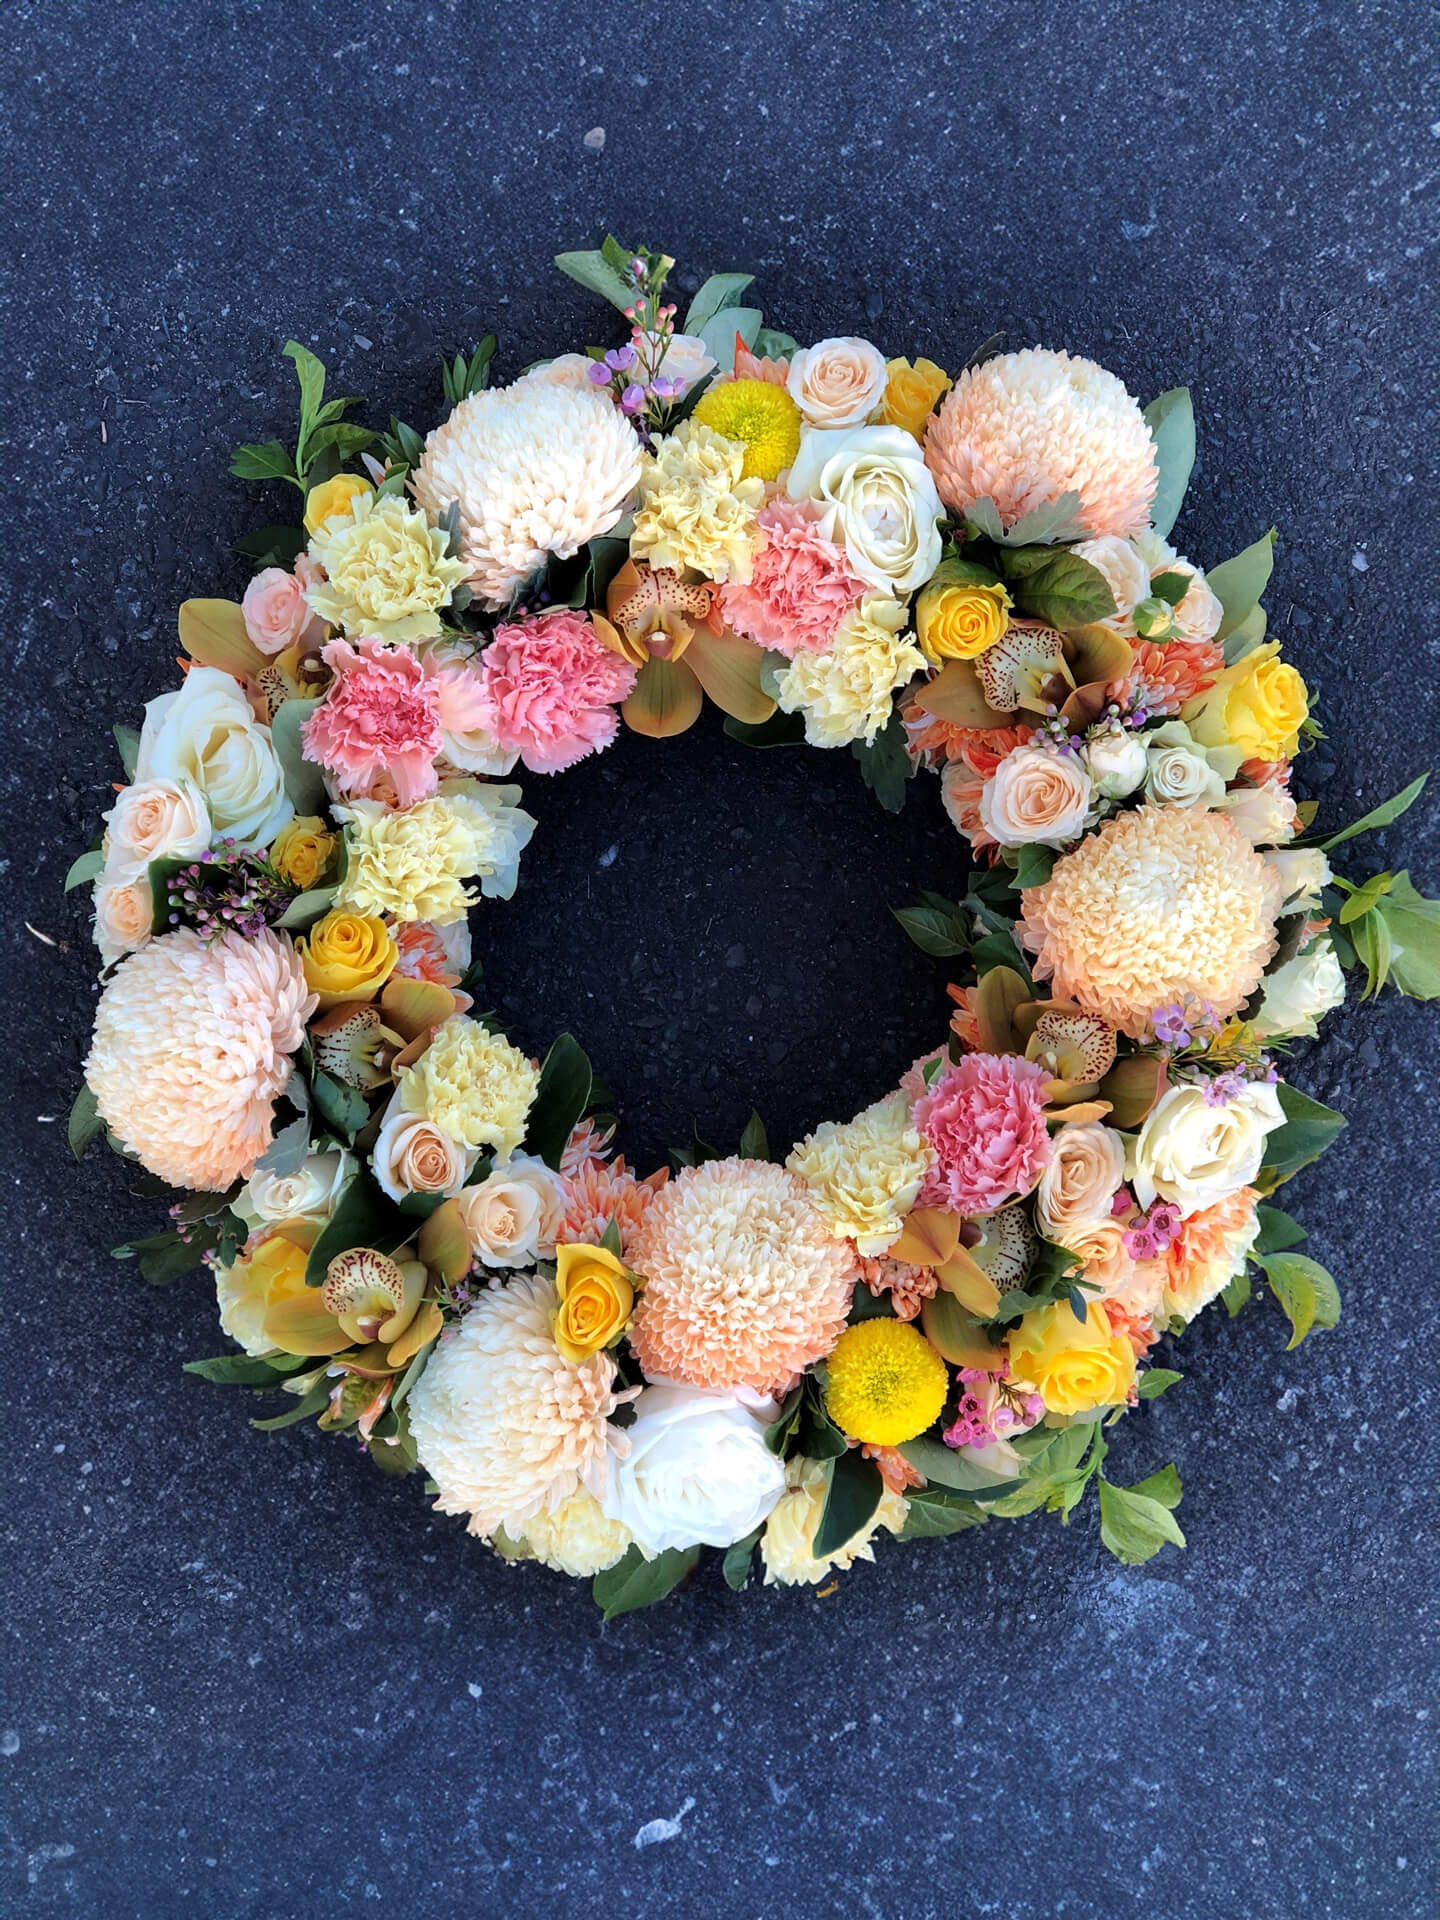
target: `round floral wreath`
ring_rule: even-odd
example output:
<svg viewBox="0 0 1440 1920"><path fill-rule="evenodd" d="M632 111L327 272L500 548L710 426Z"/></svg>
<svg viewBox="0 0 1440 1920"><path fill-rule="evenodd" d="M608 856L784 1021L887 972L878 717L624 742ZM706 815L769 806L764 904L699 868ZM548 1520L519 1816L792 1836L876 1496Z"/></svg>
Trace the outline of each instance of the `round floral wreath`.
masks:
<svg viewBox="0 0 1440 1920"><path fill-rule="evenodd" d="M628 338L488 386L494 338L444 369L448 417L430 433L365 430L298 343L299 436L237 449L232 472L299 491L304 527L268 527L241 545L260 567L240 603L195 599L180 609L185 680L117 734L129 779L69 884L90 883L106 979L70 1135L78 1153L101 1131L161 1189L181 1188L170 1231L125 1249L154 1283L206 1264L235 1353L190 1364L203 1378L290 1396L265 1429L308 1419L355 1439L387 1473L423 1468L438 1504L503 1554L590 1577L607 1616L662 1598L713 1545L729 1582L815 1583L871 1554L879 1532L926 1538L1046 1507L1068 1516L1093 1482L1105 1544L1127 1563L1182 1542L1174 1467L1127 1488L1107 1477L1108 1430L1124 1409L1175 1384L1154 1348L1218 1298L1235 1314L1261 1274L1300 1339L1338 1320L1337 1287L1269 1196L1330 1143L1343 1120L1282 1081L1272 1056L1343 1000L1345 967L1423 998L1440 992L1437 916L1403 873L1341 880L1328 852L1402 812L1424 781L1324 841L1289 791L1293 760L1316 730L1305 683L1265 632L1270 536L1205 574L1168 543L1194 458L1194 421L1184 388L1140 408L1112 373L1060 351L980 352L955 376L847 336L805 346L763 325L744 274L706 280L678 330L665 257L607 244L556 263L622 311ZM534 824L508 774L555 774L632 728L660 737L688 728L708 695L740 742L850 748L881 804L898 810L911 777L931 773L976 862L963 900L930 895L897 916L925 951L954 961L950 1031L885 1097L773 1159L757 1117L731 1156L697 1146L642 1179L613 1150L598 1080L569 1035L538 1065L477 1012L466 912L479 896L509 899Z"/></svg>

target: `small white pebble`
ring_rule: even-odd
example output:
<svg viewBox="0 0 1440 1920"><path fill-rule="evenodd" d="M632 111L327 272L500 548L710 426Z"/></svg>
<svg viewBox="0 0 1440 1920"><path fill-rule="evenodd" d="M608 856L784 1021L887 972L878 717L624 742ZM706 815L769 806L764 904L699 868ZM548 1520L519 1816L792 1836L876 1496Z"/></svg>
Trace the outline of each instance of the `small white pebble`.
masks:
<svg viewBox="0 0 1440 1920"><path fill-rule="evenodd" d="M1368 571L1368 558L1362 549L1357 548L1352 552L1351 563L1352 567L1355 571L1363 573Z"/></svg>
<svg viewBox="0 0 1440 1920"><path fill-rule="evenodd" d="M680 1836L684 1817L695 1805L694 1797L687 1797L674 1819L657 1818L646 1823L634 1834L634 1846L640 1850L657 1843L668 1841Z"/></svg>
<svg viewBox="0 0 1440 1920"><path fill-rule="evenodd" d="M602 869L607 868L613 864L618 855L619 848L617 843L611 845L600 855L597 863Z"/></svg>
<svg viewBox="0 0 1440 1920"><path fill-rule="evenodd" d="M583 144L586 149L597 152L603 150L605 143L605 129L600 125L589 130L583 137Z"/></svg>

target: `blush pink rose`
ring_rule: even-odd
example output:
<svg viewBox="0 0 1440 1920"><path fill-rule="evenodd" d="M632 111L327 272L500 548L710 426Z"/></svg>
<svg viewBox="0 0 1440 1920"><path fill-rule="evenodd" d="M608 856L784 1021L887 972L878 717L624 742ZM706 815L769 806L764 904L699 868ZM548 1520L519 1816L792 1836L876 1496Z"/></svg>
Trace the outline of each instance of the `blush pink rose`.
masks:
<svg viewBox="0 0 1440 1920"><path fill-rule="evenodd" d="M302 738L304 757L324 767L347 796L368 797L387 774L398 806L408 807L433 794L439 782L433 763L442 749L440 676L430 675L407 646L390 646L371 636L354 644L337 638L323 649L323 659L338 676L322 704L306 722Z"/></svg>
<svg viewBox="0 0 1440 1920"><path fill-rule="evenodd" d="M987 1213L1034 1188L1051 1157L1051 1144L1044 1115L1044 1088L1050 1076L1046 1068L1017 1055L971 1054L949 1067L912 1106L913 1121L937 1157L921 1189L917 1205L943 1208L966 1215Z"/></svg>
<svg viewBox="0 0 1440 1920"><path fill-rule="evenodd" d="M560 609L498 626L482 657L481 674L488 704L487 725L503 749L518 754L526 767L536 773L558 772L612 743L619 726L614 706L633 691L637 670L601 642L588 616L570 609Z"/></svg>
<svg viewBox="0 0 1440 1920"><path fill-rule="evenodd" d="M312 635L318 638L323 626L312 612L305 598L305 582L281 568L270 567L257 574L248 585L242 600L242 613L247 636L257 648L268 655L278 654Z"/></svg>
<svg viewBox="0 0 1440 1920"><path fill-rule="evenodd" d="M755 560L750 582L726 585L720 601L724 617L732 630L790 658L800 651L822 651L830 646L839 623L868 589L851 570L844 549L822 536L816 526L821 509L814 503L775 498L758 514L758 524L766 533L766 544Z"/></svg>

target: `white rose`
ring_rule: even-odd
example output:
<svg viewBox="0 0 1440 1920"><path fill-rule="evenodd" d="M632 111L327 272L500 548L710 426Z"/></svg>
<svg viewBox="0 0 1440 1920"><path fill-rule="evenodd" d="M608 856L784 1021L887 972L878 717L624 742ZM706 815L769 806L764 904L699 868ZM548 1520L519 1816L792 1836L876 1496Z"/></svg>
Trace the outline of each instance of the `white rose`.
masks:
<svg viewBox="0 0 1440 1920"><path fill-rule="evenodd" d="M1107 535L1080 542L1070 551L1097 569L1110 588L1116 603L1116 613L1110 617L1111 624L1124 625L1138 603L1150 595L1150 571L1131 542L1118 536Z"/></svg>
<svg viewBox="0 0 1440 1920"><path fill-rule="evenodd" d="M699 337L676 333L671 337L657 371L667 378L680 378L690 389L715 370L717 363L709 353L703 340ZM655 334L647 334L645 338L649 349L652 353L657 342Z"/></svg>
<svg viewBox="0 0 1440 1920"><path fill-rule="evenodd" d="M152 935L153 902L151 889L146 879L119 879L107 869L99 878L94 893L94 938L105 966L110 965L146 944Z"/></svg>
<svg viewBox="0 0 1440 1920"><path fill-rule="evenodd" d="M1279 874L1284 891L1284 913L1308 911L1320 904L1322 888L1331 882L1334 876L1325 853L1317 849L1285 849L1268 851L1264 856L1265 862Z"/></svg>
<svg viewBox="0 0 1440 1920"><path fill-rule="evenodd" d="M1052 1153L1036 1189L1036 1217L1044 1235L1065 1245L1064 1234L1108 1220L1114 1195L1124 1179L1125 1141L1117 1131L1098 1122L1062 1124L1054 1135Z"/></svg>
<svg viewBox="0 0 1440 1920"><path fill-rule="evenodd" d="M1190 575L1189 586L1181 601L1172 608L1175 637L1195 641L1212 639L1223 620L1223 607L1210 587L1202 570L1195 567L1171 545L1150 529L1136 538L1135 545L1152 578L1170 571Z"/></svg>
<svg viewBox="0 0 1440 1920"><path fill-rule="evenodd" d="M294 1174L277 1174L257 1169L233 1204L235 1212L252 1232L264 1225L276 1225L305 1220L326 1221L353 1167L352 1157L345 1149L309 1154Z"/></svg>
<svg viewBox="0 0 1440 1920"><path fill-rule="evenodd" d="M819 428L838 429L862 425L884 398L888 377L886 360L872 343L854 336L829 338L797 351L791 356L786 385L807 423Z"/></svg>
<svg viewBox="0 0 1440 1920"><path fill-rule="evenodd" d="M1226 1199L1253 1181L1260 1169L1267 1136L1286 1122L1275 1085L1256 1081L1223 1104L1209 1104L1201 1086L1190 1084L1169 1087L1151 1111L1127 1154L1127 1172L1140 1205L1147 1208L1159 1197L1174 1203L1185 1217Z"/></svg>
<svg viewBox="0 0 1440 1920"><path fill-rule="evenodd" d="M135 771L137 783L163 779L178 786L183 778L190 779L206 799L214 832L256 846L267 846L294 815L268 728L257 721L240 684L222 670L196 665L191 668L181 689L148 702Z"/></svg>
<svg viewBox="0 0 1440 1920"><path fill-rule="evenodd" d="M1145 778L1148 767L1146 746L1136 734L1113 723L1089 739L1084 751L1085 762L1097 793L1109 799L1121 799L1134 792Z"/></svg>
<svg viewBox="0 0 1440 1920"><path fill-rule="evenodd" d="M151 779L137 782L123 789L106 818L108 825L106 844L106 871L116 882L140 879L152 861L163 858L192 859L208 850L211 837L210 815L204 797L194 780L183 774L176 780Z"/></svg>
<svg viewBox="0 0 1440 1920"><path fill-rule="evenodd" d="M844 547L853 571L874 588L906 596L925 584L940 562L942 544L937 522L944 511L920 447L910 434L897 427L861 427L837 431L813 429L804 433L786 485L792 500L815 499L825 508L818 525L823 536Z"/></svg>
<svg viewBox="0 0 1440 1920"><path fill-rule="evenodd" d="M540 1158L516 1154L480 1183L464 1188L458 1200L461 1217L474 1255L486 1266L498 1268L532 1267L538 1258L552 1255L564 1215L564 1191L558 1176Z"/></svg>
<svg viewBox="0 0 1440 1920"><path fill-rule="evenodd" d="M1225 797L1225 779L1237 772L1241 757L1238 749L1223 748L1211 750L1196 742L1184 722L1175 720L1157 727L1145 736L1147 768L1144 784L1145 796L1156 805L1217 806Z"/></svg>
<svg viewBox="0 0 1440 1920"><path fill-rule="evenodd" d="M642 1548L651 1554L697 1544L727 1547L761 1524L785 1492L785 1468L765 1446L764 1433L776 1411L774 1403L746 1390L715 1392L664 1382L645 1388L635 1402L636 1418L624 1434L629 1453L612 1455L601 1505L606 1516L625 1525Z"/></svg>
<svg viewBox="0 0 1440 1920"><path fill-rule="evenodd" d="M1344 972L1330 939L1319 940L1309 951L1290 960L1264 979L1262 1003L1255 1020L1256 1031L1264 1038L1315 1036L1320 1018L1343 1003L1346 991Z"/></svg>
<svg viewBox="0 0 1440 1920"><path fill-rule="evenodd" d="M1288 841L1294 837L1299 821L1295 802L1287 791L1276 783L1267 782L1257 787L1239 787L1229 791L1215 804L1217 809L1226 813L1254 847L1269 847Z"/></svg>
<svg viewBox="0 0 1440 1920"><path fill-rule="evenodd" d="M1002 761L981 792L979 810L983 827L999 845L1013 848L1034 842L1059 848L1081 836L1094 798L1090 778L1078 754L1054 752L1028 744L1014 749Z"/></svg>
<svg viewBox="0 0 1440 1920"><path fill-rule="evenodd" d="M372 1148L372 1172L384 1192L397 1203L410 1193L439 1194L447 1198L459 1195L479 1153L462 1149L450 1136L420 1113L405 1111L397 1094L392 1099Z"/></svg>

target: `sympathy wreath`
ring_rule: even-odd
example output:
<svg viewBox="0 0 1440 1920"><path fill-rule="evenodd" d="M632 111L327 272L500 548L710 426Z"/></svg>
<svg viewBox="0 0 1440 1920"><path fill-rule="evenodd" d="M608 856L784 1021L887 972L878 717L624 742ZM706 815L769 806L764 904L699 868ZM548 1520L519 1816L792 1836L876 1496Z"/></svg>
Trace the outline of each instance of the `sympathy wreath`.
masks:
<svg viewBox="0 0 1440 1920"><path fill-rule="evenodd" d="M710 1544L729 1582L813 1583L871 1553L876 1536L934 1537L1046 1507L1068 1516L1093 1483L1106 1545L1127 1563L1182 1541L1173 1466L1128 1489L1107 1478L1108 1431L1123 1410L1176 1382L1153 1349L1216 1299L1238 1313L1261 1275L1301 1339L1338 1319L1338 1291L1272 1193L1332 1141L1343 1119L1281 1080L1273 1057L1344 999L1346 968L1424 998L1440 992L1439 910L1400 873L1342 880L1329 854L1411 804L1425 776L1351 827L1316 841L1290 769L1316 729L1305 683L1265 632L1271 535L1206 573L1169 544L1195 453L1189 393L1171 390L1142 411L1115 375L1062 351L981 349L955 376L849 336L803 346L764 325L741 273L706 280L678 329L663 256L607 242L556 263L623 313L627 337L489 386L493 337L444 370L448 416L430 433L366 430L298 343L299 435L238 449L231 472L288 489L304 519L241 542L259 569L240 602L189 600L179 614L185 680L116 732L128 780L69 884L91 884L104 984L70 1139L79 1153L102 1130L152 1191L178 1189L170 1231L124 1249L154 1283L208 1266L234 1353L190 1364L205 1379L291 1396L266 1429L309 1419L352 1438L388 1473L424 1468L438 1505L503 1554L589 1577L608 1616L668 1594ZM571 1036L534 1062L478 1011L466 911L481 896L509 899L534 822L509 774L554 775L631 728L659 737L687 729L709 697L737 742L849 748L882 806L899 809L911 777L932 774L975 863L963 900L928 895L898 916L925 951L956 963L949 1031L884 1097L772 1158L758 1117L726 1156L697 1144L643 1179L612 1148L605 1092Z"/></svg>

